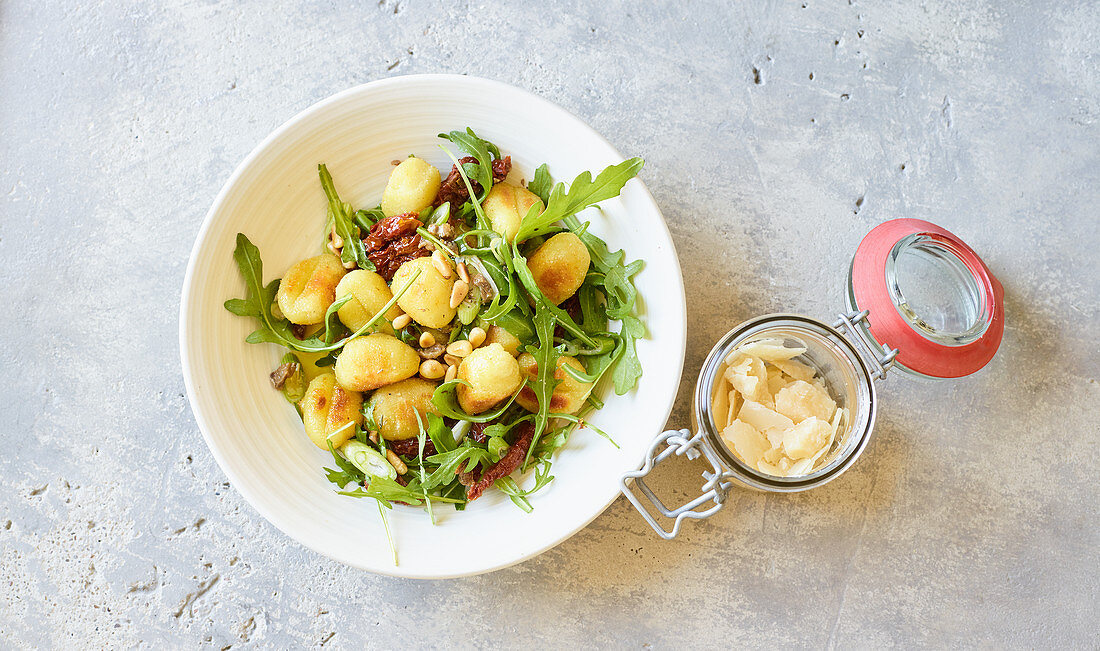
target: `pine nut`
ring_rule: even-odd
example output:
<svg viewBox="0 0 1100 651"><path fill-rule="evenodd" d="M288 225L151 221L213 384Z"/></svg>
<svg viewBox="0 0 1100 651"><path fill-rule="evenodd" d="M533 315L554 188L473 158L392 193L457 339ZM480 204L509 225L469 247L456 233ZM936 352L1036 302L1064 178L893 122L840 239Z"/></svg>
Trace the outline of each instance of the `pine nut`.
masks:
<svg viewBox="0 0 1100 651"><path fill-rule="evenodd" d="M450 278L452 274L450 264L444 256L442 252L437 250L433 253L431 257L433 265L443 278Z"/></svg>
<svg viewBox="0 0 1100 651"><path fill-rule="evenodd" d="M430 359L425 361L420 365L419 372L422 377L429 380L435 380L444 376L446 371L443 365L434 359Z"/></svg>
<svg viewBox="0 0 1100 651"><path fill-rule="evenodd" d="M377 445L379 442L379 432L371 430L368 434L370 440Z"/></svg>
<svg viewBox="0 0 1100 651"><path fill-rule="evenodd" d="M467 268L464 262L459 261L457 265L458 274L461 280L468 284L470 283L470 279Z"/></svg>
<svg viewBox="0 0 1100 651"><path fill-rule="evenodd" d="M412 319L410 315L406 314L401 314L401 315L392 320L392 325L395 330L400 330L405 328L411 323Z"/></svg>
<svg viewBox="0 0 1100 651"><path fill-rule="evenodd" d="M480 347L484 342L487 336L487 334L485 330L479 327L475 327L470 330L469 337L469 341L472 347L475 348Z"/></svg>
<svg viewBox="0 0 1100 651"><path fill-rule="evenodd" d="M449 354L444 354L444 360L447 364L452 366L456 366L462 362L462 358Z"/></svg>
<svg viewBox="0 0 1100 651"><path fill-rule="evenodd" d="M462 303L469 291L469 284L465 281L459 280L454 283L451 295L449 305L451 309L456 309Z"/></svg>
<svg viewBox="0 0 1100 651"><path fill-rule="evenodd" d="M340 250L334 247L331 241L330 241L327 246L328 250L334 255L340 256Z"/></svg>
<svg viewBox="0 0 1100 651"><path fill-rule="evenodd" d="M342 263L344 268L350 270L356 268L356 263L354 260L350 260Z"/></svg>
<svg viewBox="0 0 1100 651"><path fill-rule="evenodd" d="M420 336L418 341L420 348L429 348L436 344L436 340L432 333L425 331Z"/></svg>
<svg viewBox="0 0 1100 651"><path fill-rule="evenodd" d="M340 236L333 230L331 234L331 243L334 248L339 249L343 247L344 243L342 237Z"/></svg>
<svg viewBox="0 0 1100 651"><path fill-rule="evenodd" d="M447 368L445 376L445 382L449 382L454 380L457 375L457 366L452 365Z"/></svg>
<svg viewBox="0 0 1100 651"><path fill-rule="evenodd" d="M406 464L402 461L398 455L388 448L386 454L387 459L397 472L398 475L404 475L408 469Z"/></svg>
<svg viewBox="0 0 1100 651"><path fill-rule="evenodd" d="M467 340L459 340L448 345L446 349L447 353L457 357L463 358L469 355L473 349L471 342Z"/></svg>

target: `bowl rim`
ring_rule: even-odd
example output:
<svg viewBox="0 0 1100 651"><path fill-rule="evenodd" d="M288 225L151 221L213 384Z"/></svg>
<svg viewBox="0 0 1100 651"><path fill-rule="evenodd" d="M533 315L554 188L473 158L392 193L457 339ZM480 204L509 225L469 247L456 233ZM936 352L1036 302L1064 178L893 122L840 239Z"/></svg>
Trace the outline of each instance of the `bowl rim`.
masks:
<svg viewBox="0 0 1100 651"><path fill-rule="evenodd" d="M222 186L204 217L189 255L181 293L179 319L179 350L186 395L200 433L219 467L231 484L264 519L296 543L336 562L376 574L401 578L430 579L460 578L501 570L533 558L569 539L599 516L622 494L617 490L588 518L572 529L528 553L485 568L451 574L423 574L404 572L400 565L388 568L367 567L336 556L324 549L304 542L282 525L275 508L266 504L246 482L242 482L209 432L210 428L194 388L187 326L199 252L207 245L213 223L230 193L253 162L287 132L334 104L354 95L384 90L395 86L443 82L470 84L488 96L501 93L517 95L557 115L560 119L586 131L620 161L626 159L606 138L571 111L534 93L500 81L460 74L432 73L395 76L360 84L326 97L308 106L281 124L260 141L236 167ZM677 360L674 388L680 385L686 353L687 331L687 305L681 265L670 231L658 204L643 181L638 177L636 187L656 212L673 260L679 294L679 310L683 323L674 353ZM679 391L673 389L663 406L662 424L667 421Z"/></svg>

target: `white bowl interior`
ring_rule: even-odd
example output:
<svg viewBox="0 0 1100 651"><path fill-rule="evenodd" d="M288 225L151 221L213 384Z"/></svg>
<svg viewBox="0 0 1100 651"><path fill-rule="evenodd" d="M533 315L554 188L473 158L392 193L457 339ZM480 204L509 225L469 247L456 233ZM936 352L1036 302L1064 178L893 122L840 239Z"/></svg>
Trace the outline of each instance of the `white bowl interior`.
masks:
<svg viewBox="0 0 1100 651"><path fill-rule="evenodd" d="M554 482L533 497L534 512L525 514L494 489L460 513L441 504L434 527L424 511L398 506L387 513L400 558L394 567L374 500L338 496L322 471L333 459L310 443L294 410L266 380L285 350L272 344L248 345L243 340L256 324L225 311L223 300L244 295L244 286L232 258L235 234L243 231L258 247L263 257L265 282L282 275L291 264L318 251L327 206L317 178L317 163L326 162L342 197L358 208L377 205L394 160L412 153L437 165L445 174L451 167L436 134L470 126L512 158L517 175L529 179L539 163L547 162L555 179L568 181L583 170L598 171L623 157L578 118L545 100L497 82L451 75L424 75L384 80L351 89L311 107L274 132L235 171L207 216L191 256L181 305L181 351L189 398L205 440L235 487L273 524L308 547L347 564L385 574L416 577L462 576L504 567L542 552L583 527L617 497L619 475L635 466L669 415L681 373L685 346L685 300L679 264L660 211L640 180L630 181L619 199L603 203L605 217L591 210L592 231L647 265L637 277L640 310L651 334L637 345L645 373L636 390L621 398L604 386L605 407L591 419L615 438L619 450L589 430L578 431L554 461Z"/></svg>

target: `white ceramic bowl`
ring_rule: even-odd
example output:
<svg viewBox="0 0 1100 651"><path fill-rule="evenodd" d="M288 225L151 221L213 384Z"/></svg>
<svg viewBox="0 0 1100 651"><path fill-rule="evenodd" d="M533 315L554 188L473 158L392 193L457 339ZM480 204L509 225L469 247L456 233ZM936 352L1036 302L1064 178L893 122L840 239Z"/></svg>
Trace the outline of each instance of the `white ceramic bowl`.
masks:
<svg viewBox="0 0 1100 651"><path fill-rule="evenodd" d="M423 75L386 79L347 90L310 107L273 132L237 167L207 215L193 249L183 288L180 321L181 357L188 395L204 439L234 487L271 523L306 546L343 563L382 574L427 578L457 577L498 569L532 557L569 537L597 516L619 495L618 477L638 465L653 436L663 428L677 391L685 350L685 298L678 259L658 207L640 180L630 180L619 199L603 202L605 216L591 210L592 231L647 265L637 277L640 311L651 335L637 346L644 373L637 389L622 398L605 389L606 407L591 419L614 437L620 450L586 429L577 432L556 458L552 472L556 479L531 499L535 511L525 514L494 489L460 513L447 506L438 507L435 527L423 511L399 506L387 513L400 558L394 566L375 501L338 496L322 471L333 459L310 443L294 410L266 379L285 351L272 344L248 345L243 340L256 324L225 311L223 300L244 295L244 286L232 257L236 232L243 232L260 248L266 282L282 275L293 262L317 252L327 206L317 178L317 163L326 162L342 198L358 207L376 205L392 167L390 161L412 153L450 170L436 134L469 126L509 155L522 176L529 179L539 163L547 162L555 179L568 181L583 170L597 171L624 158L605 140L576 117L548 101L498 82L455 75Z"/></svg>

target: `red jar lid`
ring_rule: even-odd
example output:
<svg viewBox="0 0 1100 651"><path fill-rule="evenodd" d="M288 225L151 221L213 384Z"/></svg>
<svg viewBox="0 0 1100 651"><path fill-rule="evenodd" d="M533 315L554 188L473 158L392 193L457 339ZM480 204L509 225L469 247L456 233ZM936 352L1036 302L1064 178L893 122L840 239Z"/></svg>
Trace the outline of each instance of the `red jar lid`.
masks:
<svg viewBox="0 0 1100 651"><path fill-rule="evenodd" d="M995 354L1002 340L1004 325L1003 288L978 255L955 235L933 223L914 219L896 219L881 224L870 231L858 247L851 268L850 286L856 309L869 311L868 321L870 333L883 348L899 349L895 363L919 374L940 378L960 377L972 374L985 366Z"/></svg>

